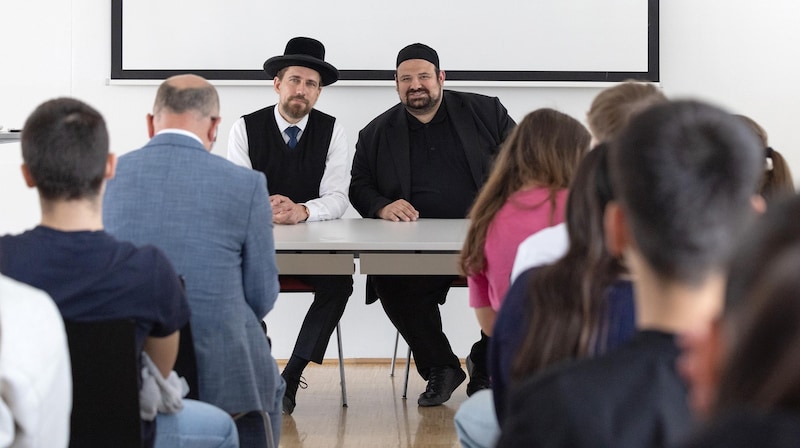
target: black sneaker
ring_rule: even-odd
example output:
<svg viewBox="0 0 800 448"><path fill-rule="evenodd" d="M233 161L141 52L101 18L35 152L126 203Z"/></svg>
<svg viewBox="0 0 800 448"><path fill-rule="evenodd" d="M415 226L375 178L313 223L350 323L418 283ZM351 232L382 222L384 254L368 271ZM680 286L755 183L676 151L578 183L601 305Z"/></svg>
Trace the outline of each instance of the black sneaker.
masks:
<svg viewBox="0 0 800 448"><path fill-rule="evenodd" d="M284 414L291 415L296 407L296 395L298 388L306 389L308 387L303 377L290 378L283 376L286 383L286 388L282 403L282 409Z"/></svg>
<svg viewBox="0 0 800 448"><path fill-rule="evenodd" d="M430 369L427 387L425 391L418 397L418 406L438 406L449 400L454 390L466 379L466 375L461 368L443 367L434 367Z"/></svg>
<svg viewBox="0 0 800 448"><path fill-rule="evenodd" d="M470 379L466 389L467 396L470 396L476 392L483 389L490 389L490 384L489 377L485 370L486 369L476 369L476 366L469 356L466 357L466 366Z"/></svg>

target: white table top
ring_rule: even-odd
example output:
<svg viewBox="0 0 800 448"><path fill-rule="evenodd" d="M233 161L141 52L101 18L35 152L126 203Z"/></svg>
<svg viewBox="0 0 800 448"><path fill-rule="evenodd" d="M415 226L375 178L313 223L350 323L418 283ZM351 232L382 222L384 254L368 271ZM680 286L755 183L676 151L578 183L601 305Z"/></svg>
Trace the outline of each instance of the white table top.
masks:
<svg viewBox="0 0 800 448"><path fill-rule="evenodd" d="M294 225L274 225L274 236L276 251L341 251L345 252L376 251L429 251L460 252L470 223L467 219L423 219L413 222L394 222L378 219L361 219L357 218L305 223Z"/></svg>

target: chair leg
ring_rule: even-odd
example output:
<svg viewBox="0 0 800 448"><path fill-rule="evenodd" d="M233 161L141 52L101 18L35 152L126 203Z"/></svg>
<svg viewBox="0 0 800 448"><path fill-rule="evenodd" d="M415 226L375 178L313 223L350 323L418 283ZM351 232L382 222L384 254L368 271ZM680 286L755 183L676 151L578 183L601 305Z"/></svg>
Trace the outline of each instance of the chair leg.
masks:
<svg viewBox="0 0 800 448"><path fill-rule="evenodd" d="M266 436L267 448L275 448L274 440L271 423L269 418L266 412L262 411L261 413L264 423Z"/></svg>
<svg viewBox="0 0 800 448"><path fill-rule="evenodd" d="M407 354L405 372L405 376L402 396L403 400L407 398L407 393L409 377L411 356L412 352L409 346Z"/></svg>
<svg viewBox="0 0 800 448"><path fill-rule="evenodd" d="M346 383L344 367L343 358L343 354L341 332L340 324L337 323L336 329L338 349L339 365L340 380L342 399L342 406L347 407L348 405L347 400Z"/></svg>
<svg viewBox="0 0 800 448"><path fill-rule="evenodd" d="M266 448L279 448L275 446L271 423L270 419L268 415L265 411L254 411L260 414L264 423L266 439ZM234 421L248 414L250 412L240 412L242 413L233 414L232 417Z"/></svg>
<svg viewBox="0 0 800 448"><path fill-rule="evenodd" d="M394 350L393 355L391 361L390 377L393 377L394 375L396 363L398 345L399 341L399 331L397 331L394 346Z"/></svg>

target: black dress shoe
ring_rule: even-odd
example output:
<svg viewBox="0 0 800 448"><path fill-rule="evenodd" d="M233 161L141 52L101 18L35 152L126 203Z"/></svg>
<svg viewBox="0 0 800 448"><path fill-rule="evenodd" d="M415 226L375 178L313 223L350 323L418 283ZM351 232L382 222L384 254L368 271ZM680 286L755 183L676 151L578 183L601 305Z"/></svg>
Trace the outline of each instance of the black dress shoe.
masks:
<svg viewBox="0 0 800 448"><path fill-rule="evenodd" d="M431 367L429 374L428 383L425 391L419 396L418 403L419 406L435 406L440 405L449 400L454 390L466 379L466 375L461 368L443 367Z"/></svg>
<svg viewBox="0 0 800 448"><path fill-rule="evenodd" d="M296 378L287 377L283 376L286 383L286 388L282 402L282 409L284 414L291 415L296 407L296 395L298 387L304 389L308 387L306 383L302 377Z"/></svg>
<svg viewBox="0 0 800 448"><path fill-rule="evenodd" d="M470 379L467 385L466 392L468 397L476 392L483 389L490 389L490 382L489 377L486 371L475 364L469 356L466 359L467 374L468 372Z"/></svg>

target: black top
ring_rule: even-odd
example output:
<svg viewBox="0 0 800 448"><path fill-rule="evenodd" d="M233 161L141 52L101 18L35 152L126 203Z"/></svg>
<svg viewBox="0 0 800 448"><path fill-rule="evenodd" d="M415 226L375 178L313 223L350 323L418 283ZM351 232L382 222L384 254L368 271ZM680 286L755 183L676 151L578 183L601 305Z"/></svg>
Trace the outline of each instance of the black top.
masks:
<svg viewBox="0 0 800 448"><path fill-rule="evenodd" d="M411 169L411 197L409 202L419 211L421 218L465 218L477 193L478 187L471 175L469 166L460 141L454 130L447 113L447 109L442 105L429 123L423 124L412 115L407 113L408 120Z"/></svg>
<svg viewBox="0 0 800 448"><path fill-rule="evenodd" d="M741 409L715 419L707 426L692 438L691 442L687 444L685 448L749 448L753 447L766 448L795 448L800 446L800 416L799 412L781 411L773 411L767 412Z"/></svg>
<svg viewBox="0 0 800 448"><path fill-rule="evenodd" d="M405 199L419 208L412 200L412 177L409 123L408 115L403 105L399 103L373 120L360 132L354 157L349 195L352 206L364 217L376 218L380 209L398 199ZM461 151L467 163L469 175L475 185L482 186L489 172L493 160L503 141L516 125L498 99L476 94L444 90L441 109L445 109L450 125L457 138L452 141L460 143L456 149Z"/></svg>
<svg viewBox="0 0 800 448"><path fill-rule="evenodd" d="M289 148L282 135L274 116L274 106L270 106L244 116L247 134L249 155L253 169L263 172L267 180L267 187L270 194L280 194L290 198L294 202L301 203L320 197L319 186L326 167L326 161L331 141L335 118L315 109L311 110L307 124L300 139L294 148Z"/></svg>
<svg viewBox="0 0 800 448"><path fill-rule="evenodd" d="M570 447L615 448L668 447L675 446L688 436L692 423L687 401L687 387L675 369L679 352L674 335L655 331L640 331L626 344L604 356L559 365L527 380L511 390L508 407L497 447Z"/></svg>

